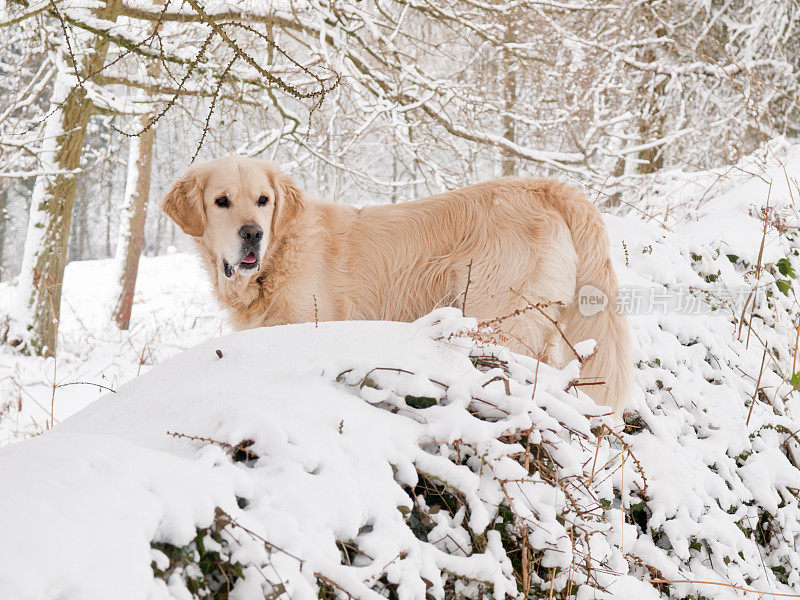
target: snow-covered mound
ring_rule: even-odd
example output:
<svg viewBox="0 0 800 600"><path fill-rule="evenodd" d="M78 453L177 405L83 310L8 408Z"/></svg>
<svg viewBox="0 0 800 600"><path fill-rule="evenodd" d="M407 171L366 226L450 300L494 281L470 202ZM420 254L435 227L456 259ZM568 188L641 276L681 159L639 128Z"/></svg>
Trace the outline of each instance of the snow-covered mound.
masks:
<svg viewBox="0 0 800 600"><path fill-rule="evenodd" d="M168 361L41 436L0 450L0 527L4 541L0 546L0 598L109 598L187 598L203 589L233 588L238 598L315 598L322 588L363 598L380 598L379 590L395 589L399 598L474 596L489 589L498 597L516 594L513 561L521 561L519 534L527 524L526 560L546 569L560 568L557 584L584 582L582 562L590 557L619 571L626 564L601 506L614 504L613 482L623 455L609 443L598 444L591 427L601 427L600 411L585 395L573 396L564 391L577 374L577 363L562 372L498 349L490 357L458 332L475 326L454 309L441 309L416 324L346 323L290 326L243 332L205 343ZM529 565L533 584L544 585ZM606 574L600 584L613 584Z"/></svg>
<svg viewBox="0 0 800 600"><path fill-rule="evenodd" d="M57 357L52 359L25 356L18 353L0 351L0 446L11 441L41 433L51 421L57 423L99 398L107 388L113 389L176 353L230 330L224 323L224 313L217 304L197 257L190 254L174 254L160 257L141 257L132 314L131 331L120 332L111 323L114 282L114 260L75 261L67 265L63 293ZM0 282L0 329L13 300L14 284Z"/></svg>
<svg viewBox="0 0 800 600"><path fill-rule="evenodd" d="M309 324L245 332L208 342L165 362L183 346L220 334L220 317L193 259L179 255L146 261L132 336L108 332L96 288L104 262L71 267L64 295L79 298L63 324L60 362L5 355L0 361L4 402L14 392L29 405L48 402L47 375L58 365L59 379L85 369L89 382L121 381L159 365L41 436L0 448L0 598L198 598L213 594L235 598L453 598L504 597L656 599L781 597L800 593L800 432L797 282L800 265L800 148L779 140L735 166L712 172L671 172L644 179L622 196L618 215L607 217L624 309L634 331L638 376L625 425L606 417L574 386L578 363L561 371L477 342L472 321L443 309L414 324L369 323ZM97 398L97 391L78 385L56 389L57 414L64 417ZM71 411L62 396L75 394Z"/></svg>

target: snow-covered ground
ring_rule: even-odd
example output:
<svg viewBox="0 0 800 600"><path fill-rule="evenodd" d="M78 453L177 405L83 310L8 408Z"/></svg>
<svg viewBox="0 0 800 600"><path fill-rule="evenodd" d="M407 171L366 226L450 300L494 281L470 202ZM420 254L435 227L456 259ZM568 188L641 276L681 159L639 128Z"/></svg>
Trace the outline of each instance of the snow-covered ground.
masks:
<svg viewBox="0 0 800 600"><path fill-rule="evenodd" d="M514 596L524 587L535 597L624 598L738 598L800 593L800 464L797 345L800 196L800 146L778 141L734 167L713 172L661 174L623 195L621 214L607 217L623 300L636 339L637 381L625 429L568 384L577 376L577 362L560 371L479 343L469 333L475 322L447 308L412 324L370 323L306 324L239 333L212 340L227 330L194 257L180 254L143 260L130 335L108 326L111 261L69 264L58 357L47 361L6 353L0 357L3 447L0 451L0 598L192 598L212 590L234 588L231 598L394 597L400 598ZM53 403L56 428L42 436ZM0 307L7 307L10 286L0 288Z"/></svg>
<svg viewBox="0 0 800 600"><path fill-rule="evenodd" d="M130 332L121 332L110 325L114 284L114 260L70 262L66 270L57 358L44 360L5 352L0 353L0 445L40 433L51 419L51 404L55 424L102 396L108 387L115 390L123 383L146 371L166 358L210 338L229 331L222 312L216 302L197 258L190 254L174 254L155 258L141 257ZM0 284L0 312L6 312L11 305L14 287L8 284Z"/></svg>

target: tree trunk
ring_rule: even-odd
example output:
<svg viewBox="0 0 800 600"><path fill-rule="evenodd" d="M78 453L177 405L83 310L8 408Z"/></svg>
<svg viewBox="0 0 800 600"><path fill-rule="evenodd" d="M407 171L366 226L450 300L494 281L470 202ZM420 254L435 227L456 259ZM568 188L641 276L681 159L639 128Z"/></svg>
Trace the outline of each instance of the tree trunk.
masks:
<svg viewBox="0 0 800 600"><path fill-rule="evenodd" d="M399 176L399 161L396 152L393 152L392 157L392 183L395 184L398 182ZM399 201L398 192L399 194L399 189L397 185L393 185L391 193L391 203L395 204Z"/></svg>
<svg viewBox="0 0 800 600"><path fill-rule="evenodd" d="M153 256L159 256L161 253L163 232L165 223L164 222L164 217L162 211L157 211L156 216L156 223L155 238L151 252Z"/></svg>
<svg viewBox="0 0 800 600"><path fill-rule="evenodd" d="M666 116L663 111L661 104L666 93L667 78L653 73L645 81L639 91L643 104L642 115L639 122L639 134L641 142L661 138L664 133ZM662 147L656 146L638 152L638 172L642 174L654 173L664 167L664 156ZM647 48L641 61L651 64L663 63L664 53L654 48ZM653 33L656 38L669 34L663 27L657 27Z"/></svg>
<svg viewBox="0 0 800 600"><path fill-rule="evenodd" d="M81 81L86 77L98 72L104 63L109 44L107 39L96 37L80 65L72 65L82 74L76 78L75 73L60 71L56 77L40 157L41 175L37 176L31 198L30 214L18 286L9 329L9 339L12 345L24 345L27 351L44 355L55 355L63 279L76 185L76 171L79 167L87 124L94 108ZM115 0L107 0L104 7L98 11L98 17L115 20L117 8Z"/></svg>
<svg viewBox="0 0 800 600"><path fill-rule="evenodd" d="M88 256L92 256L91 242L89 236L88 209L88 201L80 202L80 208L78 216L79 220L79 225L78 229L80 237L78 246L80 253L82 259Z"/></svg>
<svg viewBox="0 0 800 600"><path fill-rule="evenodd" d="M8 188L7 188L0 192L0 265L3 265L4 251L6 242L7 220L8 215L6 207L8 195ZM0 280L4 279L5 270L0 267Z"/></svg>
<svg viewBox="0 0 800 600"><path fill-rule="evenodd" d="M76 193L76 199L73 207L72 230L70 236L67 258L68 263L74 260L83 260L87 255L87 202L84 191L79 189Z"/></svg>
<svg viewBox="0 0 800 600"><path fill-rule="evenodd" d="M511 11L511 18L507 19L504 40L505 46L502 51L503 84L503 92L504 108L506 112L502 117L503 138L511 142L516 142L516 136L514 119L509 113L514 109L517 99L517 66L512 52L508 46L516 41L516 32L513 18L515 11ZM516 158L505 148L502 152L502 176L512 176L516 174Z"/></svg>
<svg viewBox="0 0 800 600"><path fill-rule="evenodd" d="M129 154L126 187L120 218L119 235L115 258L118 287L118 291L113 316L114 320L120 329L125 330L129 328L139 261L143 244L147 207L149 196L152 151L154 143L154 131L152 127L139 136L131 139ZM145 127L151 120L147 117L143 117L141 126Z"/></svg>

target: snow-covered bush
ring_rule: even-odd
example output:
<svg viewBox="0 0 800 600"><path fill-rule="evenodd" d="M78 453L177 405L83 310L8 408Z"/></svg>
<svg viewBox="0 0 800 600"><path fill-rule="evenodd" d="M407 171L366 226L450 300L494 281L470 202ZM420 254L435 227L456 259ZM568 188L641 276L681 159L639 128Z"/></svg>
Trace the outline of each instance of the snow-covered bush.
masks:
<svg viewBox="0 0 800 600"><path fill-rule="evenodd" d="M7 447L1 460L9 492L0 503L8 505L12 538L36 544L38 527L93 531L68 545L49 545L39 557L34 585L21 568L4 584L22 597L79 589L89 597L104 597L110 581L129 581L130 597L199 597L232 589L241 597L306 597L349 595L368 598L390 590L399 598L513 596L519 590L609 585L608 576L598 577L599 564L625 565L604 512L615 503L613 482L629 451L586 395L572 396L564 391L578 375L577 364L561 372L498 348L485 348L461 334L475 325L453 309L443 309L414 324L352 323L293 326L241 333L204 344L164 364L93 405L44 436ZM34 526L18 513L19 493L28 498L24 511L55 505L57 521ZM61 509L86 496L91 499L78 515ZM24 559L18 548L8 547L7 565ZM67 555L80 557L86 571L67 560ZM123 558L109 549L126 549Z"/></svg>

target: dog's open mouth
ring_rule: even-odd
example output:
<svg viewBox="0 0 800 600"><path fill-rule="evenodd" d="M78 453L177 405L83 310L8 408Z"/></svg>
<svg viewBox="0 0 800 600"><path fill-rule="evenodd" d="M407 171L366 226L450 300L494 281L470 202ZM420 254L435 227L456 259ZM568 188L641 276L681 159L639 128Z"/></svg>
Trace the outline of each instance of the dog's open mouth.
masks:
<svg viewBox="0 0 800 600"><path fill-rule="evenodd" d="M241 268L247 269L255 267L257 263L257 258L253 252L251 251L243 258L240 264Z"/></svg>
<svg viewBox="0 0 800 600"><path fill-rule="evenodd" d="M246 270L255 269L258 265L258 259L256 255L253 251L249 251L238 264L232 265L225 260L223 260L223 266L226 277L231 278L239 269Z"/></svg>

